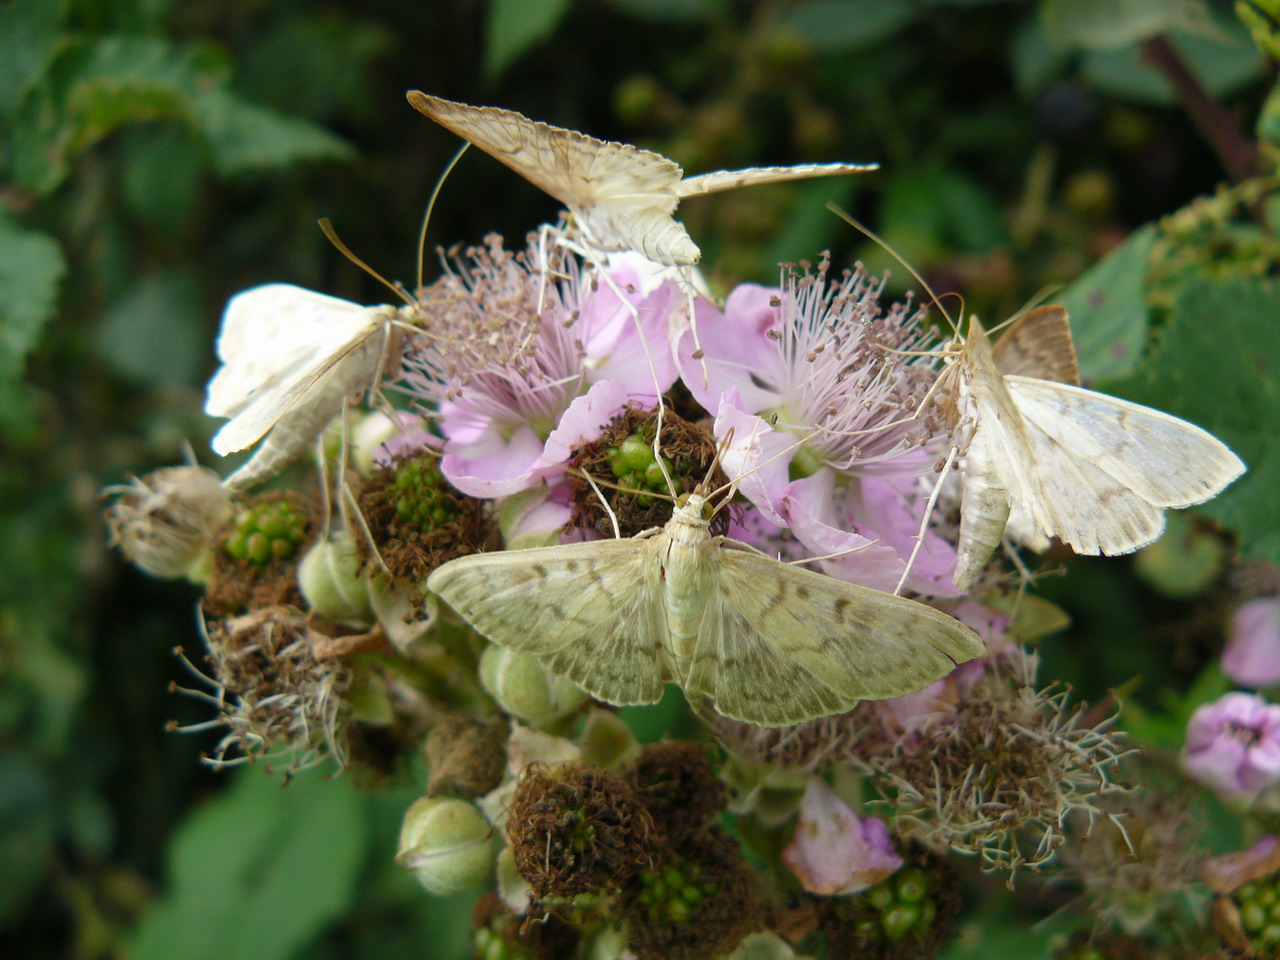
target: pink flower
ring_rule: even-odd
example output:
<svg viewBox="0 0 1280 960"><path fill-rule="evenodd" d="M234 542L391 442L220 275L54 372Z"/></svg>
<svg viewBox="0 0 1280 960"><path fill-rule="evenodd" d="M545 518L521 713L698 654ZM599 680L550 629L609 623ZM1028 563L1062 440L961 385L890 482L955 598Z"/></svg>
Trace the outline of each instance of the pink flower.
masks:
<svg viewBox="0 0 1280 960"><path fill-rule="evenodd" d="M935 456L921 449L931 438L913 415L935 375L930 357L902 359L895 351L917 351L929 345L931 336L920 325L921 314L900 303L886 312L877 302L882 283L871 281L860 268L829 282L825 262L816 274L790 275L782 289L743 284L730 294L723 314L704 302L697 307L698 332L704 356L694 360L693 332L684 332L678 350L682 380L703 406L714 414L717 439L733 438L724 456L724 470L740 483L740 491L774 524L789 528L816 555L856 550L830 565L827 572L861 584L892 591L912 550L932 480ZM955 550L929 531L907 586L924 593L955 595L949 579Z"/></svg>
<svg viewBox="0 0 1280 960"><path fill-rule="evenodd" d="M1250 600L1238 607L1232 619L1228 643L1222 658L1222 669L1232 681L1243 686L1264 687L1280 682L1280 595Z"/></svg>
<svg viewBox="0 0 1280 960"><path fill-rule="evenodd" d="M1256 695L1233 692L1196 709L1189 721L1182 761L1188 775L1226 795L1253 795L1280 780L1280 706L1272 705Z"/></svg>
<svg viewBox="0 0 1280 960"><path fill-rule="evenodd" d="M872 886L891 875L903 865L903 859L894 852L885 823L873 816L861 820L823 779L815 776L809 779L801 804L799 819L793 838L782 854L782 858L797 876L805 890L812 893L833 896L855 893Z"/></svg>
<svg viewBox="0 0 1280 960"><path fill-rule="evenodd" d="M421 296L427 307L426 343L405 360L404 388L438 424L445 438L441 471L456 488L469 495L488 498L506 496L558 477L573 449L598 437L603 426L631 401L650 406L675 380L674 362L667 346L671 311L684 300L673 281L656 285L633 258L620 257L610 269L611 284L585 273L578 261L557 254L545 271L537 268L537 248L516 256L502 249L499 238L490 238L487 247L468 250L468 262L459 262Z"/></svg>

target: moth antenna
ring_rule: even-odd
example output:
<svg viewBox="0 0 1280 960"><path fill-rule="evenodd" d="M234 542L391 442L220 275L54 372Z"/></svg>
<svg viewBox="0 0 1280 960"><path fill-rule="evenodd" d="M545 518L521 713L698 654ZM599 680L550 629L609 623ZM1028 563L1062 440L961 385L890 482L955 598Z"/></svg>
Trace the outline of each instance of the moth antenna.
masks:
<svg viewBox="0 0 1280 960"><path fill-rule="evenodd" d="M607 513L611 521L613 527L615 539L621 539L620 527L615 513L607 501L595 480L588 472L583 471L582 476L588 482L600 503Z"/></svg>
<svg viewBox="0 0 1280 960"><path fill-rule="evenodd" d="M941 300L924 278L885 240L853 217L833 201L827 201L826 208L862 233L889 253L921 286L929 295L931 303L936 304L956 335L960 335L959 327L942 304Z"/></svg>
<svg viewBox="0 0 1280 960"><path fill-rule="evenodd" d="M399 286L387 280L353 252L337 234L329 218L321 218L318 222L320 228L330 242L352 262L390 289L401 299L411 306L415 305L416 301L412 298Z"/></svg>
<svg viewBox="0 0 1280 960"><path fill-rule="evenodd" d="M651 497L657 499L667 499L674 502L675 497L652 490L629 487L598 478L589 476L586 471L576 468L568 468L565 472L591 481L593 487L599 486L629 495Z"/></svg>
<svg viewBox="0 0 1280 960"><path fill-rule="evenodd" d="M835 559L864 550L881 542L881 538L876 538L856 547L821 556L808 557L786 562L791 565L801 565L813 562Z"/></svg>
<svg viewBox="0 0 1280 960"><path fill-rule="evenodd" d="M1034 294L1016 311L1008 318L987 331L989 335L993 335L1043 303L1053 294L1062 288L1062 284L1050 284L1043 287Z"/></svg>
<svg viewBox="0 0 1280 960"><path fill-rule="evenodd" d="M922 546L929 522L941 491L944 482L958 454L959 446L953 445L944 464L943 468L933 486L918 532L913 538L915 542L902 574L893 591L893 595L900 595L906 581L911 573L915 561Z"/></svg>
<svg viewBox="0 0 1280 960"><path fill-rule="evenodd" d="M419 235L417 257L417 284L414 291L422 290L424 282L426 235L435 204L444 184L463 155L470 146L470 142L464 142L462 146L458 149L437 180L427 205Z"/></svg>

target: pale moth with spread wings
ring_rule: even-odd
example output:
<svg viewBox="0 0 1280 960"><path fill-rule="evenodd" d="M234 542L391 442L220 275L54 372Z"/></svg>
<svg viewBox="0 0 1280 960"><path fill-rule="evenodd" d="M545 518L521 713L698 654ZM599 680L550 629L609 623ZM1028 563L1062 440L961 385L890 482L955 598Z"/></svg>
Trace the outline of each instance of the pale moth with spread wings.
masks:
<svg viewBox="0 0 1280 960"><path fill-rule="evenodd" d="M860 700L889 698L913 692L984 652L980 638L960 622L925 604L862 587L776 560L743 543L709 533L706 495L700 491L681 499L667 525L626 538L472 555L448 562L431 573L427 585L480 633L499 645L538 656L552 672L568 678L600 700L617 705L656 703L666 681L678 682L694 705L704 695L723 716L765 726L781 726L848 710Z"/></svg>
<svg viewBox="0 0 1280 960"><path fill-rule="evenodd" d="M1066 310L1046 305L1022 315L993 346L978 320L971 316L967 338L952 341L942 382L949 428L965 461L955 585L967 590L1002 538L1011 510L1030 531L1030 545L1042 548L1055 536L1081 555L1122 555L1153 542L1164 529L1164 509L1188 507L1212 498L1243 473L1246 465L1226 446L1201 428L1159 411L1082 388Z"/></svg>
<svg viewBox="0 0 1280 960"><path fill-rule="evenodd" d="M492 107L479 107L447 100L410 90L408 100L420 112L502 162L567 207L589 244L602 251L634 250L659 263L670 266L697 264L701 254L683 226L671 216L683 198L757 184L870 171L878 165L837 163L766 167L717 172L686 178L678 164L658 153L627 144L603 141L575 131L532 120L515 111Z"/></svg>
<svg viewBox="0 0 1280 960"><path fill-rule="evenodd" d="M224 481L229 490L242 491L273 477L306 450L332 418L340 412L344 400L374 387L386 359L397 357L401 321L408 319L408 307L366 307L287 284L270 284L246 290L228 301L216 347L222 365L208 384L205 413L229 419L211 441L215 452L223 456L249 447L266 437L251 459Z"/></svg>

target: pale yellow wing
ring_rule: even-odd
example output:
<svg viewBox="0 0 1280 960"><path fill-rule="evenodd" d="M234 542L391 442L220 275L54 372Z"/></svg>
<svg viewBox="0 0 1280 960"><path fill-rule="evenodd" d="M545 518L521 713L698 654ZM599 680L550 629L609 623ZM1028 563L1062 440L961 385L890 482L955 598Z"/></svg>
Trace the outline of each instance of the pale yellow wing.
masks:
<svg viewBox="0 0 1280 960"><path fill-rule="evenodd" d="M654 152L626 144L596 139L582 133L532 120L517 112L495 107L479 107L447 100L410 90L408 100L420 112L494 157L581 215L599 202L613 200L640 200L647 206L663 206L668 214L675 209L678 199L671 189L683 173L676 163Z"/></svg>
<svg viewBox="0 0 1280 960"><path fill-rule="evenodd" d="M645 560L642 541L633 538L480 554L452 560L433 571L426 584L480 633L499 645L538 656L552 672L565 677L599 699L617 705L652 703L661 698L665 668L664 647L667 633L658 566Z"/></svg>
<svg viewBox="0 0 1280 960"><path fill-rule="evenodd" d="M992 459L1013 500L1028 512L1046 536L1057 536L1078 553L1114 555L1129 552L1153 541L1164 528L1164 508L1183 507L1210 499L1244 471L1245 466L1225 445L1198 427L1158 411L1074 386L1032 378L1009 376L1004 379L1021 422L1017 425L980 410L980 431L988 431Z"/></svg>
<svg viewBox="0 0 1280 960"><path fill-rule="evenodd" d="M1011 324L993 346L993 357L1001 374L1031 377L1078 385L1080 381L1079 372L1067 311L1060 306L1048 305L1030 310Z"/></svg>
<svg viewBox="0 0 1280 960"><path fill-rule="evenodd" d="M680 199L755 185L821 177L843 175L872 171L878 168L878 164L827 163L786 166L757 167L730 171L719 171L682 179L673 189Z"/></svg>
<svg viewBox="0 0 1280 960"><path fill-rule="evenodd" d="M691 694L705 694L724 716L766 726L786 725L848 709L859 700L893 697L916 691L984 651L981 641L968 627L930 607L777 561L744 546L727 540L719 552L719 583L704 615L685 688Z"/></svg>

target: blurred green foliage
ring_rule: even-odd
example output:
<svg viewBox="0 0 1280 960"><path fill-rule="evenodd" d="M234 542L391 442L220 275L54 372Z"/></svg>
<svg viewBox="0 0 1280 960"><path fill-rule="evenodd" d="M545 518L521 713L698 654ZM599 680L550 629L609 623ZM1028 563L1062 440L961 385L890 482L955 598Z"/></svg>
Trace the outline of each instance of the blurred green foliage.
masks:
<svg viewBox="0 0 1280 960"><path fill-rule="evenodd" d="M399 813L416 792L412 776L371 795L309 776L282 791L258 770L218 776L197 763L207 737L163 734L164 722L208 719L201 703L164 692L182 674L170 648L194 639L193 596L143 578L106 552L96 497L99 486L180 458L187 437L203 455L211 426L199 413L220 308L230 294L263 281L286 281L367 303L384 296L314 228L328 215L351 248L389 276L413 280L419 213L456 143L405 105L405 88L519 109L535 118L659 149L695 172L723 167L841 159L882 163L876 175L736 192L681 207L714 285L775 278L778 260L814 259L823 248L894 271L899 290L913 285L891 258L823 209L831 198L851 207L941 291L962 290L968 310L999 320L1048 287L1070 307L1088 379L1214 430L1246 459L1252 472L1203 510L1250 556L1280 562L1277 336L1272 187L1239 212L1208 220L1196 244L1159 221L1229 179L1220 161L1234 144L1211 138L1151 53L1171 48L1220 119L1255 115L1261 175L1280 149L1280 95L1266 89L1262 50L1276 51L1273 3L1244 3L1248 29L1226 3L1195 0L774 0L501 0L455 4L128 0L9 0L0 10L0 737L0 949L6 956L125 957L462 957L468 949L467 900L428 900L389 859ZM1074 681L1088 697L1141 677L1130 720L1140 740L1172 750L1192 706L1223 686L1213 667L1228 597L1219 585L1188 599L1162 596L1125 561L1075 560L1071 577L1044 587L1075 618L1071 634L1045 644L1045 677ZM448 182L428 233L431 243L476 242L489 230L515 237L555 214L552 201L475 151ZM1057 927L1028 928L1051 904L1024 903L1015 914L998 894L976 908L951 956L1041 956ZM1187 256L1152 295L1151 252L1169 235ZM681 718L663 706L635 719L650 739Z"/></svg>

